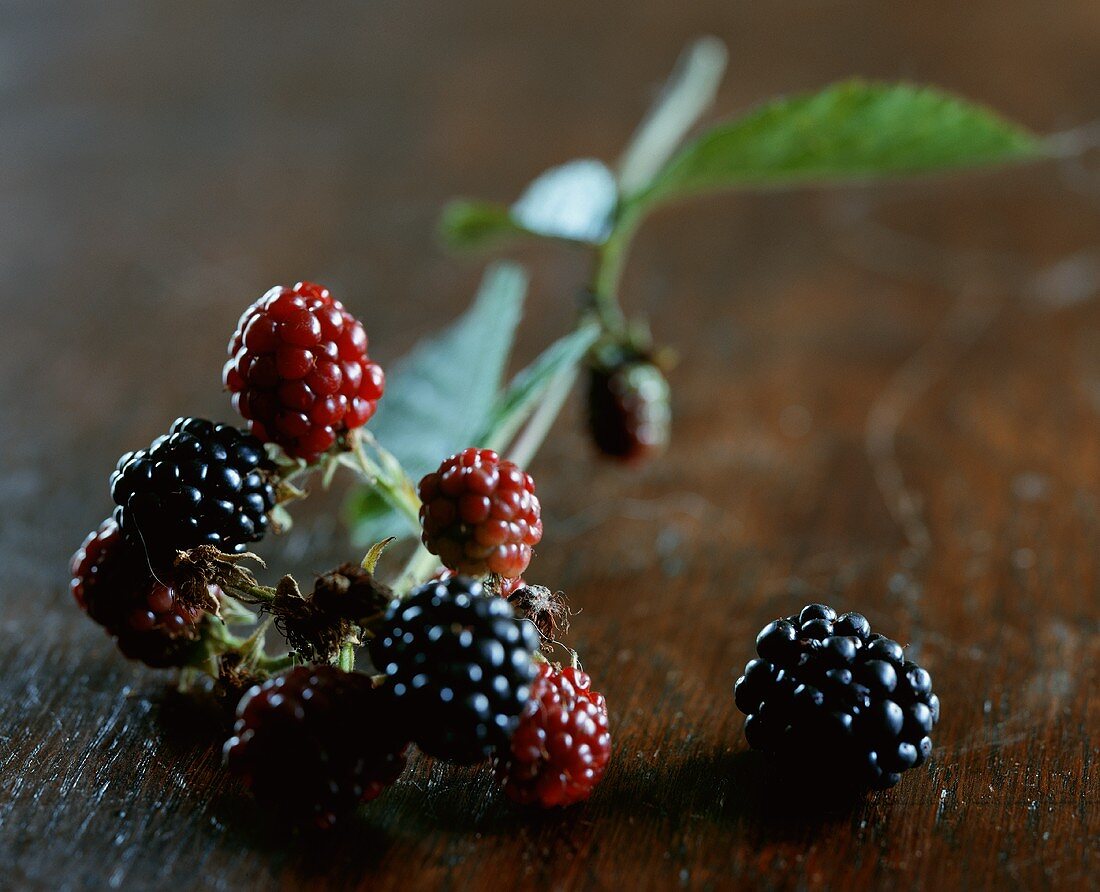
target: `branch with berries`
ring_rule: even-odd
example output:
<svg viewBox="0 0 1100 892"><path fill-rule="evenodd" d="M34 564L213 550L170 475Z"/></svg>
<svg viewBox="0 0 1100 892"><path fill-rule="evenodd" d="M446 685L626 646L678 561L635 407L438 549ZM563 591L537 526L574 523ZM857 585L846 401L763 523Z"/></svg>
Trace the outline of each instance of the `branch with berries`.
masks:
<svg viewBox="0 0 1100 892"><path fill-rule="evenodd" d="M511 263L490 267L473 306L450 326L421 342L386 373L369 356L365 328L325 287L307 282L270 289L244 312L230 341L223 382L248 429L183 416L147 447L122 456L109 484L115 509L72 558L72 591L79 606L111 635L126 656L159 668L178 667L184 684L206 677L237 712L235 731L225 746L226 761L262 802L322 827L376 796L400 775L412 743L429 756L462 765L492 759L504 791L517 802L557 807L586 799L605 774L611 752L607 706L566 644L569 610L559 592L524 580L544 528L535 483L526 470L582 373L587 376L588 427L599 453L634 463L664 450L670 435L669 351L656 345L644 320L629 318L620 301L620 283L632 239L647 215L673 202L711 191L849 181L1049 157L1061 149L972 104L929 88L852 82L773 102L689 137L713 99L725 66L725 47L706 38L690 47L614 169L595 159L574 160L540 175L512 205L457 200L444 211L441 228L450 245L469 250L516 239L550 240L590 253L592 278L580 284L575 325L508 381L504 379L527 285L523 273ZM789 750L804 736L791 716L830 707L829 737L842 750L864 714L878 717L877 748L859 750L861 776L882 787L928 755L938 707L925 671L904 660L896 643L870 634L862 617L814 605L766 629L736 694L754 747ZM290 526L292 506L315 480L328 487L342 467L357 477L346 507L353 539L367 554L319 576L308 591L286 573L264 585L251 544ZM419 538L403 567L383 580L377 571L386 547L405 538ZM288 643L284 653L268 654L266 639L272 625ZM365 648L371 669L358 669Z"/></svg>

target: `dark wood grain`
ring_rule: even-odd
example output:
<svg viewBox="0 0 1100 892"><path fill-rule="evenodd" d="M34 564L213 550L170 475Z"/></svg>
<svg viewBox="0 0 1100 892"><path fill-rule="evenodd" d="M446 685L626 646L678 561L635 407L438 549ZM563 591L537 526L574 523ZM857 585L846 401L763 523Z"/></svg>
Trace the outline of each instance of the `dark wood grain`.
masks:
<svg viewBox="0 0 1100 892"><path fill-rule="evenodd" d="M217 715L172 692L168 677L125 662L69 602L64 566L76 543L109 510L105 479L116 457L185 412L229 418L218 375L225 341L242 307L272 283L308 278L326 282L368 322L373 354L386 363L466 302L479 275L476 263L446 257L432 242L435 213L453 193L509 199L535 171L583 153L613 159L683 41L706 30L730 41L733 67L719 104L730 111L772 94L854 74L936 81L1049 132L1100 116L1100 7L1090 1L981 0L965 4L804 3L382 3L335 6L195 3L11 4L0 15L0 214L5 336L0 356L0 887L17 889L316 887L409 888L1097 888L1100 604L1100 174L1051 165L865 189L729 196L667 211L642 232L624 285L628 303L677 349L675 444L666 458L637 474L592 460L572 406L535 464L548 518L533 576L568 593L579 608L574 640L611 703L616 750L612 771L590 804L561 814L521 814L495 794L489 773L420 764L351 825L319 843L273 829L220 770ZM813 597L860 610L911 647L932 672L944 706L931 764L855 809L807 815L746 749L729 689L760 625ZM535 284L519 352L528 355L566 327L584 258L547 250L527 253ZM350 556L324 497L290 536L264 545L266 557L304 576Z"/></svg>

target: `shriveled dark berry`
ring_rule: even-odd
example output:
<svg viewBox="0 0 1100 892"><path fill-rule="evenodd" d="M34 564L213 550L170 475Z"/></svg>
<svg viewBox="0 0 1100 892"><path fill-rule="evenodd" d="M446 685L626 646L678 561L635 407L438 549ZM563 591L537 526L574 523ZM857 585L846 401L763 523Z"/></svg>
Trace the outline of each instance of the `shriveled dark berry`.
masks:
<svg viewBox="0 0 1100 892"><path fill-rule="evenodd" d="M262 444L253 437L233 427L195 418L177 418L166 434L156 439L148 448L123 455L111 477L111 494L117 506L113 515L126 539L143 551L158 574L172 566L176 552L210 544L228 553L243 551L247 543L261 539L269 527L268 513L275 505L275 494Z"/></svg>
<svg viewBox="0 0 1100 892"><path fill-rule="evenodd" d="M405 600L394 604L368 645L375 669L389 677L386 684L414 741L427 755L467 765L487 758L495 747L506 747L527 702L535 672L533 655L539 646L539 636L533 624L517 620L507 599L487 594L481 583L462 576L443 581L431 581L417 588Z"/></svg>
<svg viewBox="0 0 1100 892"><path fill-rule="evenodd" d="M384 389L384 371L367 355L367 337L361 323L322 286L302 281L292 288L275 286L245 311L229 344L230 358L223 371L224 384L233 395L233 405L249 423L251 432L262 441L278 443L291 456L311 462L333 445L340 434L362 426L373 416Z"/></svg>
<svg viewBox="0 0 1100 892"><path fill-rule="evenodd" d="M636 463L663 452L669 442L671 413L668 384L662 370L643 354L615 352L613 356L597 360L589 369L587 420L593 441L602 454L624 462Z"/></svg>
<svg viewBox="0 0 1100 892"><path fill-rule="evenodd" d="M252 688L239 702L233 736L224 744L224 758L230 770L240 776L261 805L297 822L328 828L360 804L374 799L399 776L405 765L406 741L402 739L399 723L394 719L392 699L374 688L366 675L343 672L331 666L301 666Z"/></svg>
<svg viewBox="0 0 1100 892"><path fill-rule="evenodd" d="M144 554L124 540L114 519L107 519L88 536L72 558L70 589L79 607L108 632L126 656L156 667L183 665L194 652L204 612L181 602L169 575L163 579L154 578L149 571Z"/></svg>
<svg viewBox="0 0 1100 892"><path fill-rule="evenodd" d="M444 460L438 470L427 475L420 481L422 540L430 552L437 555L444 566L460 573L477 576L493 573L509 579L521 576L531 560L533 548L542 538L541 507L530 475L492 450L469 448Z"/></svg>
<svg viewBox="0 0 1100 892"><path fill-rule="evenodd" d="M497 776L506 794L516 802L544 807L567 806L587 799L604 775L611 755L611 741L606 703L603 695L591 689L588 674L573 668L558 670L547 664L540 664L530 697L508 745L498 750L494 760Z"/></svg>
<svg viewBox="0 0 1100 892"><path fill-rule="evenodd" d="M924 762L932 752L931 732L939 717L939 701L931 689L931 678L925 669L906 659L899 643L872 632L864 616L850 612L839 616L825 605L811 604L795 616L768 624L757 638L758 659L750 660L734 688L736 706L746 714L745 735L751 747L769 751L804 771L810 768L834 785L851 789L888 787L898 782L903 772Z"/></svg>

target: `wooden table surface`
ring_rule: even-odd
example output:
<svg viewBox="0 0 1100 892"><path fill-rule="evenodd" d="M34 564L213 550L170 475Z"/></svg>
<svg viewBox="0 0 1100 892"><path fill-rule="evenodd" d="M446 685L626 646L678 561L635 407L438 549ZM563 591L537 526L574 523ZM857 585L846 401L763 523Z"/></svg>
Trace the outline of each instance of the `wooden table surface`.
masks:
<svg viewBox="0 0 1100 892"><path fill-rule="evenodd" d="M673 379L676 421L672 451L639 473L595 461L571 405L535 463L548 531L529 576L567 592L577 608L573 639L610 703L616 754L606 781L587 805L551 815L518 812L495 792L489 772L430 767L424 761L351 824L319 844L273 828L220 769L217 718L172 690L169 677L126 662L70 602L65 562L84 534L109 512L106 477L119 453L145 443L179 413L232 418L218 378L226 339L241 309L274 282L325 281L367 322L374 356L386 364L466 305L480 274L479 260L448 257L432 239L438 208L455 193L510 200L538 170L583 154L613 160L684 41L711 31L731 44L731 70L718 104L727 114L780 91L811 88L850 74L938 82L1048 133L1100 117L1100 9L1094 1L976 0L965 5L802 2L408 3L389 0L353 5L168 3L12 4L0 14L0 214L5 342L0 358L0 887L16 889L308 887L417 888L1096 888L1100 856L1100 637L1100 170L1053 164L869 188L723 196L665 211L643 230L625 280L624 297L682 357ZM944 706L931 763L851 811L805 814L797 797L812 775L779 784L746 749L730 687L762 624L818 598L860 612L903 641L931 671ZM525 254L534 282L518 356L529 356L568 326L584 257L541 248ZM315 498L295 533L262 546L270 561L305 576L353 555L335 520L336 496Z"/></svg>

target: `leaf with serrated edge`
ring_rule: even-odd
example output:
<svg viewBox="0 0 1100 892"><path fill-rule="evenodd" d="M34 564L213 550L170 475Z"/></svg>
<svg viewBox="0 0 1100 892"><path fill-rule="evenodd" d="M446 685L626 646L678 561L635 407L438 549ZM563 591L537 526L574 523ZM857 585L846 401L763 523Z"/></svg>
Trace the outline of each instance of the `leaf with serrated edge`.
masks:
<svg viewBox="0 0 1100 892"><path fill-rule="evenodd" d="M386 394L369 429L379 443L395 456L413 482L435 468L445 457L468 446L476 446L495 406L517 326L521 316L526 283L525 273L515 264L500 263L488 268L473 305L455 323L419 343L387 373ZM388 536L406 534L405 523L381 510L376 502L356 492L347 508L356 542L366 544Z"/></svg>
<svg viewBox="0 0 1100 892"><path fill-rule="evenodd" d="M634 210L686 195L739 187L762 187L863 179L1023 160L1040 155L1041 143L1031 134L985 108L930 87L853 81L832 85L819 93L775 100L737 120L715 126L679 152L657 176L649 188L629 201Z"/></svg>

